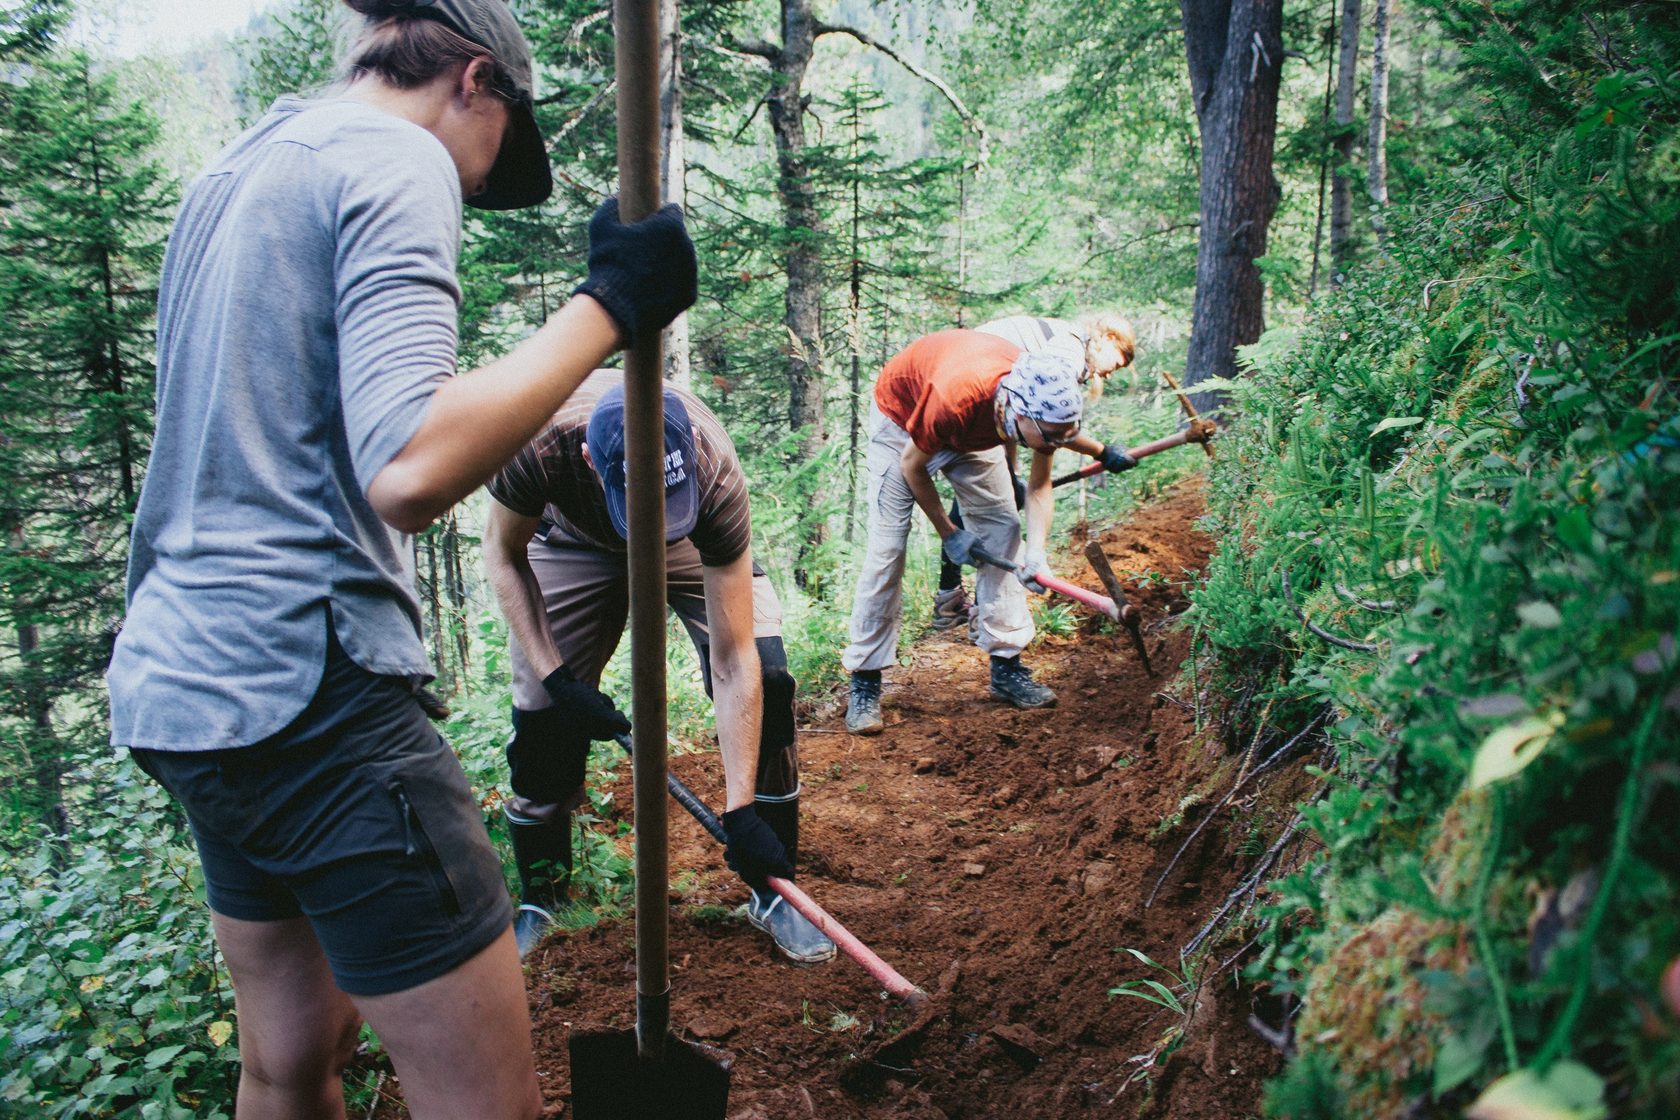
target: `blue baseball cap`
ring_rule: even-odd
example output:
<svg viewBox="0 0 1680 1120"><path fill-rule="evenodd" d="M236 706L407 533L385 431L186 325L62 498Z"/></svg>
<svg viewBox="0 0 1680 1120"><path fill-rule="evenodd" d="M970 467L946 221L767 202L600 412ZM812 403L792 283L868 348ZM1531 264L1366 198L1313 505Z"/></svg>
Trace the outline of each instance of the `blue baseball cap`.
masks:
<svg viewBox="0 0 1680 1120"><path fill-rule="evenodd" d="M690 535L697 521L698 507L697 463L689 414L680 397L667 387L664 392L664 465L666 542L671 543ZM616 385L603 394L590 416L585 437L596 472L602 482L609 518L620 537L628 538L624 411L625 403L623 385Z"/></svg>

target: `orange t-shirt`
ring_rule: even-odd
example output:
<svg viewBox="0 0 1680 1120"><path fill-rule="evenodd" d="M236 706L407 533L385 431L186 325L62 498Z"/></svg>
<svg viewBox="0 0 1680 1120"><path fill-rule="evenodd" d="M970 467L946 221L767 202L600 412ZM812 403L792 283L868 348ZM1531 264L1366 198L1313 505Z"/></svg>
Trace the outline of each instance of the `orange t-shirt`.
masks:
<svg viewBox="0 0 1680 1120"><path fill-rule="evenodd" d="M915 340L886 363L874 387L875 400L883 414L907 431L917 448L930 455L949 450L968 452L987 450L1002 444L995 425L994 399L998 383L1011 368L1021 349L1006 339L972 330L954 329L932 333Z"/></svg>

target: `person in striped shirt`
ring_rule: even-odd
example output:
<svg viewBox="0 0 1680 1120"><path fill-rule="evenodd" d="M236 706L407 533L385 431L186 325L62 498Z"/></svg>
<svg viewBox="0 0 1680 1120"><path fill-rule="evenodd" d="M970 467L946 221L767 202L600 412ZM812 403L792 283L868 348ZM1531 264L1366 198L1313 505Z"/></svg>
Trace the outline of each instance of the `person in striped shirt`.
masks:
<svg viewBox="0 0 1680 1120"><path fill-rule="evenodd" d="M628 612L622 372L598 369L488 486L492 498L484 545L488 577L512 633L513 733L507 749L513 797L504 807L523 888L514 928L523 954L540 940L564 897L571 867L571 814L584 797L585 765L591 741L628 733L631 724L599 688L601 674L623 634ZM768 875L793 879L798 837L799 778L793 703L795 686L781 638L781 608L771 583L753 560L746 480L732 442L716 416L691 392L665 388L667 596L697 649L708 694L713 696L725 778L726 860L751 886L747 915L790 959L809 964L833 958L835 944L767 887Z"/></svg>
<svg viewBox="0 0 1680 1120"><path fill-rule="evenodd" d="M1092 398L1099 394L1106 379L1118 369L1130 367L1135 357L1135 334L1129 322L1114 313L1100 312L1082 316L1076 321L1027 315L1008 316L990 321L975 329L1011 342L1026 352L1058 354L1075 362L1081 369L1080 382ZM963 587L961 566L942 556L932 615L933 628L943 630L966 621L973 628L976 616ZM1109 472L1119 472L1136 465L1122 442L1104 444L1082 432L1065 447L1100 460ZM1025 486L1015 468L1015 448L1007 448L1007 457L1018 510L1025 505ZM960 504L954 497L949 514L956 526L963 526Z"/></svg>

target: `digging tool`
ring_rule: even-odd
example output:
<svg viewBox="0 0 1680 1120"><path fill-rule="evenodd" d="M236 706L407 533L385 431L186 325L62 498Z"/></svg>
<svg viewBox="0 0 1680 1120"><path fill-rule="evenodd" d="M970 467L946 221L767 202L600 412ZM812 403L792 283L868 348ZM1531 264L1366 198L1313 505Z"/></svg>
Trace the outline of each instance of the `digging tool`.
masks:
<svg viewBox="0 0 1680 1120"><path fill-rule="evenodd" d="M1086 590L1073 583L1043 572L1034 577L1037 582L1048 590L1081 603L1096 610L1117 622L1123 622L1121 606L1112 598ZM1015 565L975 547L971 550L974 557L984 563L1013 572L1017 569ZM1126 607L1135 613L1135 608Z"/></svg>
<svg viewBox="0 0 1680 1120"><path fill-rule="evenodd" d="M1125 628L1147 674L1155 676L1140 632L1141 612L1127 601L1122 587L1099 543L1091 540L1086 546L1085 555L1093 570L1119 609L1119 622Z"/></svg>
<svg viewBox="0 0 1680 1120"><path fill-rule="evenodd" d="M877 980L885 991L913 1009L921 1007L929 998L926 992L903 977L791 881L772 876L768 880L769 886ZM666 785L671 797L687 811L719 844L727 842L727 835L718 817L689 787L673 774L667 772ZM634 757L632 741L628 736L615 736L617 742Z"/></svg>
<svg viewBox="0 0 1680 1120"><path fill-rule="evenodd" d="M625 358L625 406L629 596L632 663L632 718L643 744L633 756L636 896L636 1024L633 1032L574 1032L570 1041L573 1115L579 1120L659 1117L663 1120L722 1120L726 1116L731 1062L722 1052L680 1041L671 1035L668 954L668 842L664 786L667 779L666 587L662 357L659 337L632 345ZM659 0L615 0L613 7L621 219L627 223L645 218L660 206Z"/></svg>
<svg viewBox="0 0 1680 1120"><path fill-rule="evenodd" d="M1191 443L1200 444L1211 458L1214 454L1210 441L1219 429L1214 421L1198 417L1193 419L1185 430L1152 442L1127 449L1127 454L1138 460ZM1081 468L1058 477L1054 480L1053 485L1058 486L1101 473L1105 468L1101 462L1094 461Z"/></svg>

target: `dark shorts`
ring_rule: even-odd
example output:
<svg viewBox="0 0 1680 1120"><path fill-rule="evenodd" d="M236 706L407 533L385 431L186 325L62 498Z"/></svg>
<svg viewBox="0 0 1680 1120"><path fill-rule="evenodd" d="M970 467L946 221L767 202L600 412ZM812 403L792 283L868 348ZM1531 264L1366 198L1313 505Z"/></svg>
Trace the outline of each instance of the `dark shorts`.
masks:
<svg viewBox="0 0 1680 1120"><path fill-rule="evenodd" d="M249 747L203 752L133 750L137 763L183 803L198 845L213 911L250 922L307 916L342 991L357 996L403 991L442 975L474 956L511 925L512 907L501 867L459 761L425 716L406 680L372 674L353 663L332 639L321 686L306 710L280 734Z"/></svg>

